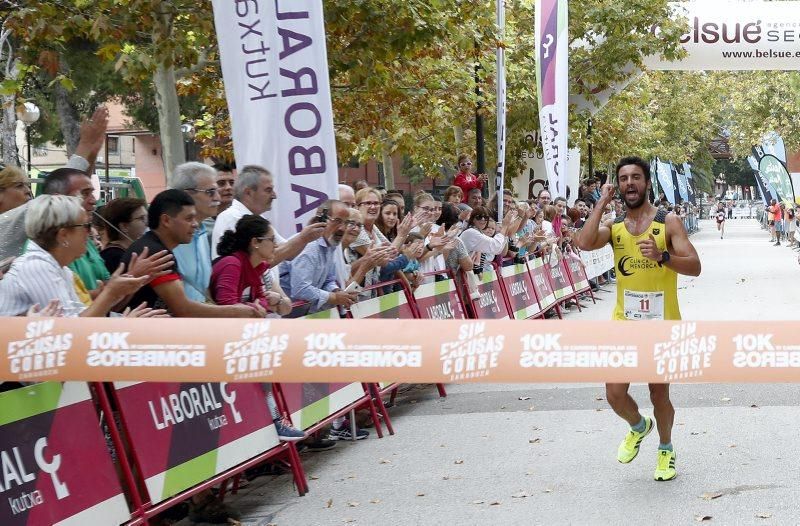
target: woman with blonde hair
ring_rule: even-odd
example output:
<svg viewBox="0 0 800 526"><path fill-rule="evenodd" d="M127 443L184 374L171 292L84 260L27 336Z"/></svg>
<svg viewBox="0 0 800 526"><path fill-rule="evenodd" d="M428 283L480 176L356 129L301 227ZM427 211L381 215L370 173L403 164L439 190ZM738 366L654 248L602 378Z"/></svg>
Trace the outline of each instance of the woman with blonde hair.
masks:
<svg viewBox="0 0 800 526"><path fill-rule="evenodd" d="M32 198L31 191L24 173L21 169L13 166L4 166L0 163L0 215L26 203Z"/></svg>

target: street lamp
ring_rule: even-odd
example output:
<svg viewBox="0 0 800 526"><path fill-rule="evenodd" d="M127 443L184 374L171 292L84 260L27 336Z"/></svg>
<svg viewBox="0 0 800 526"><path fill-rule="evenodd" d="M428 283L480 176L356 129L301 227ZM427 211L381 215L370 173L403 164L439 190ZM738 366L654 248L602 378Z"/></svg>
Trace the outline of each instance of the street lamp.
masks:
<svg viewBox="0 0 800 526"><path fill-rule="evenodd" d="M184 152L186 161L190 161L189 155L190 151L190 146L195 137L195 129L192 124L187 122L181 125L181 132L183 137L184 145Z"/></svg>
<svg viewBox="0 0 800 526"><path fill-rule="evenodd" d="M17 119L24 123L26 132L27 162L28 163L27 170L29 177L32 167L31 144L30 131L31 125L35 123L40 117L40 110L38 106L31 102L26 102L18 107L16 113Z"/></svg>

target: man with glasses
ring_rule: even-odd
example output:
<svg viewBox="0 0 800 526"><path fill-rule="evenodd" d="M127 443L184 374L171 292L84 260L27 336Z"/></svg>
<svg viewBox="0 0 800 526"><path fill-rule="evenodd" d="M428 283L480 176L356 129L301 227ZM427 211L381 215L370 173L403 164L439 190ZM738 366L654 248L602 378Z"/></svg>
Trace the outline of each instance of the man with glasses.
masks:
<svg viewBox="0 0 800 526"><path fill-rule="evenodd" d="M230 207L234 198L234 186L236 178L235 169L233 165L225 163L218 163L212 166L216 172L216 184L219 191L219 205L216 214L212 217L207 218L203 222L206 230L209 234L207 237L210 246L211 240L211 233L213 230L217 215L222 213Z"/></svg>
<svg viewBox="0 0 800 526"><path fill-rule="evenodd" d="M324 226L322 237L315 242L308 244L294 260L281 262L279 269L281 288L294 301L303 301L309 304L294 311L292 317L300 316L328 309L336 305L349 306L357 300L357 294L345 292L337 283L335 257L335 253L339 248L350 218L350 209L339 200L328 200L317 210L316 221Z"/></svg>
<svg viewBox="0 0 800 526"><path fill-rule="evenodd" d="M471 189L482 189L488 178L486 174L474 174L471 172L472 162L468 155L463 154L458 157L458 172L455 176L454 185L461 188L464 196L463 202L467 202L467 197Z"/></svg>
<svg viewBox="0 0 800 526"><path fill-rule="evenodd" d="M545 207L551 204L551 195L548 190L544 189L540 191L540 192L537 198L537 202L539 209L544 210Z"/></svg>
<svg viewBox="0 0 800 526"><path fill-rule="evenodd" d="M217 184L217 173L211 166L197 162L187 162L176 167L172 177L172 188L185 191L191 196L194 202L198 227L194 231L191 243L178 245L172 251L179 267L186 297L193 301L204 302L208 296L212 267L211 253L208 232L204 221L217 215L220 199L220 194Z"/></svg>

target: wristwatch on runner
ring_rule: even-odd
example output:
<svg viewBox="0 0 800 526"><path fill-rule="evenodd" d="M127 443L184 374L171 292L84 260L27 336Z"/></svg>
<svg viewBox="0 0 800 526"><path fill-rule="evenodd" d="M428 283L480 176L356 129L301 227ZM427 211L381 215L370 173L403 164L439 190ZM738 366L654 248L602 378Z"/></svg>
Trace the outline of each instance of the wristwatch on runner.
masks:
<svg viewBox="0 0 800 526"><path fill-rule="evenodd" d="M662 254L662 260L657 265L662 266L667 263L670 259L670 253L667 251L663 251Z"/></svg>

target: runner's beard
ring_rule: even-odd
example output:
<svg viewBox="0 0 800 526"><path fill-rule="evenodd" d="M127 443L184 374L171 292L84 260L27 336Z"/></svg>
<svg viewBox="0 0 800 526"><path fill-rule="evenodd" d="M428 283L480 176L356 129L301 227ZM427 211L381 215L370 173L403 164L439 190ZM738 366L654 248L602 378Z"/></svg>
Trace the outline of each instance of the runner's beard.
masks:
<svg viewBox="0 0 800 526"><path fill-rule="evenodd" d="M623 196L627 209L635 209L641 207L645 203L646 199L646 192L638 194L638 198L634 201L630 201L628 197L626 192Z"/></svg>

